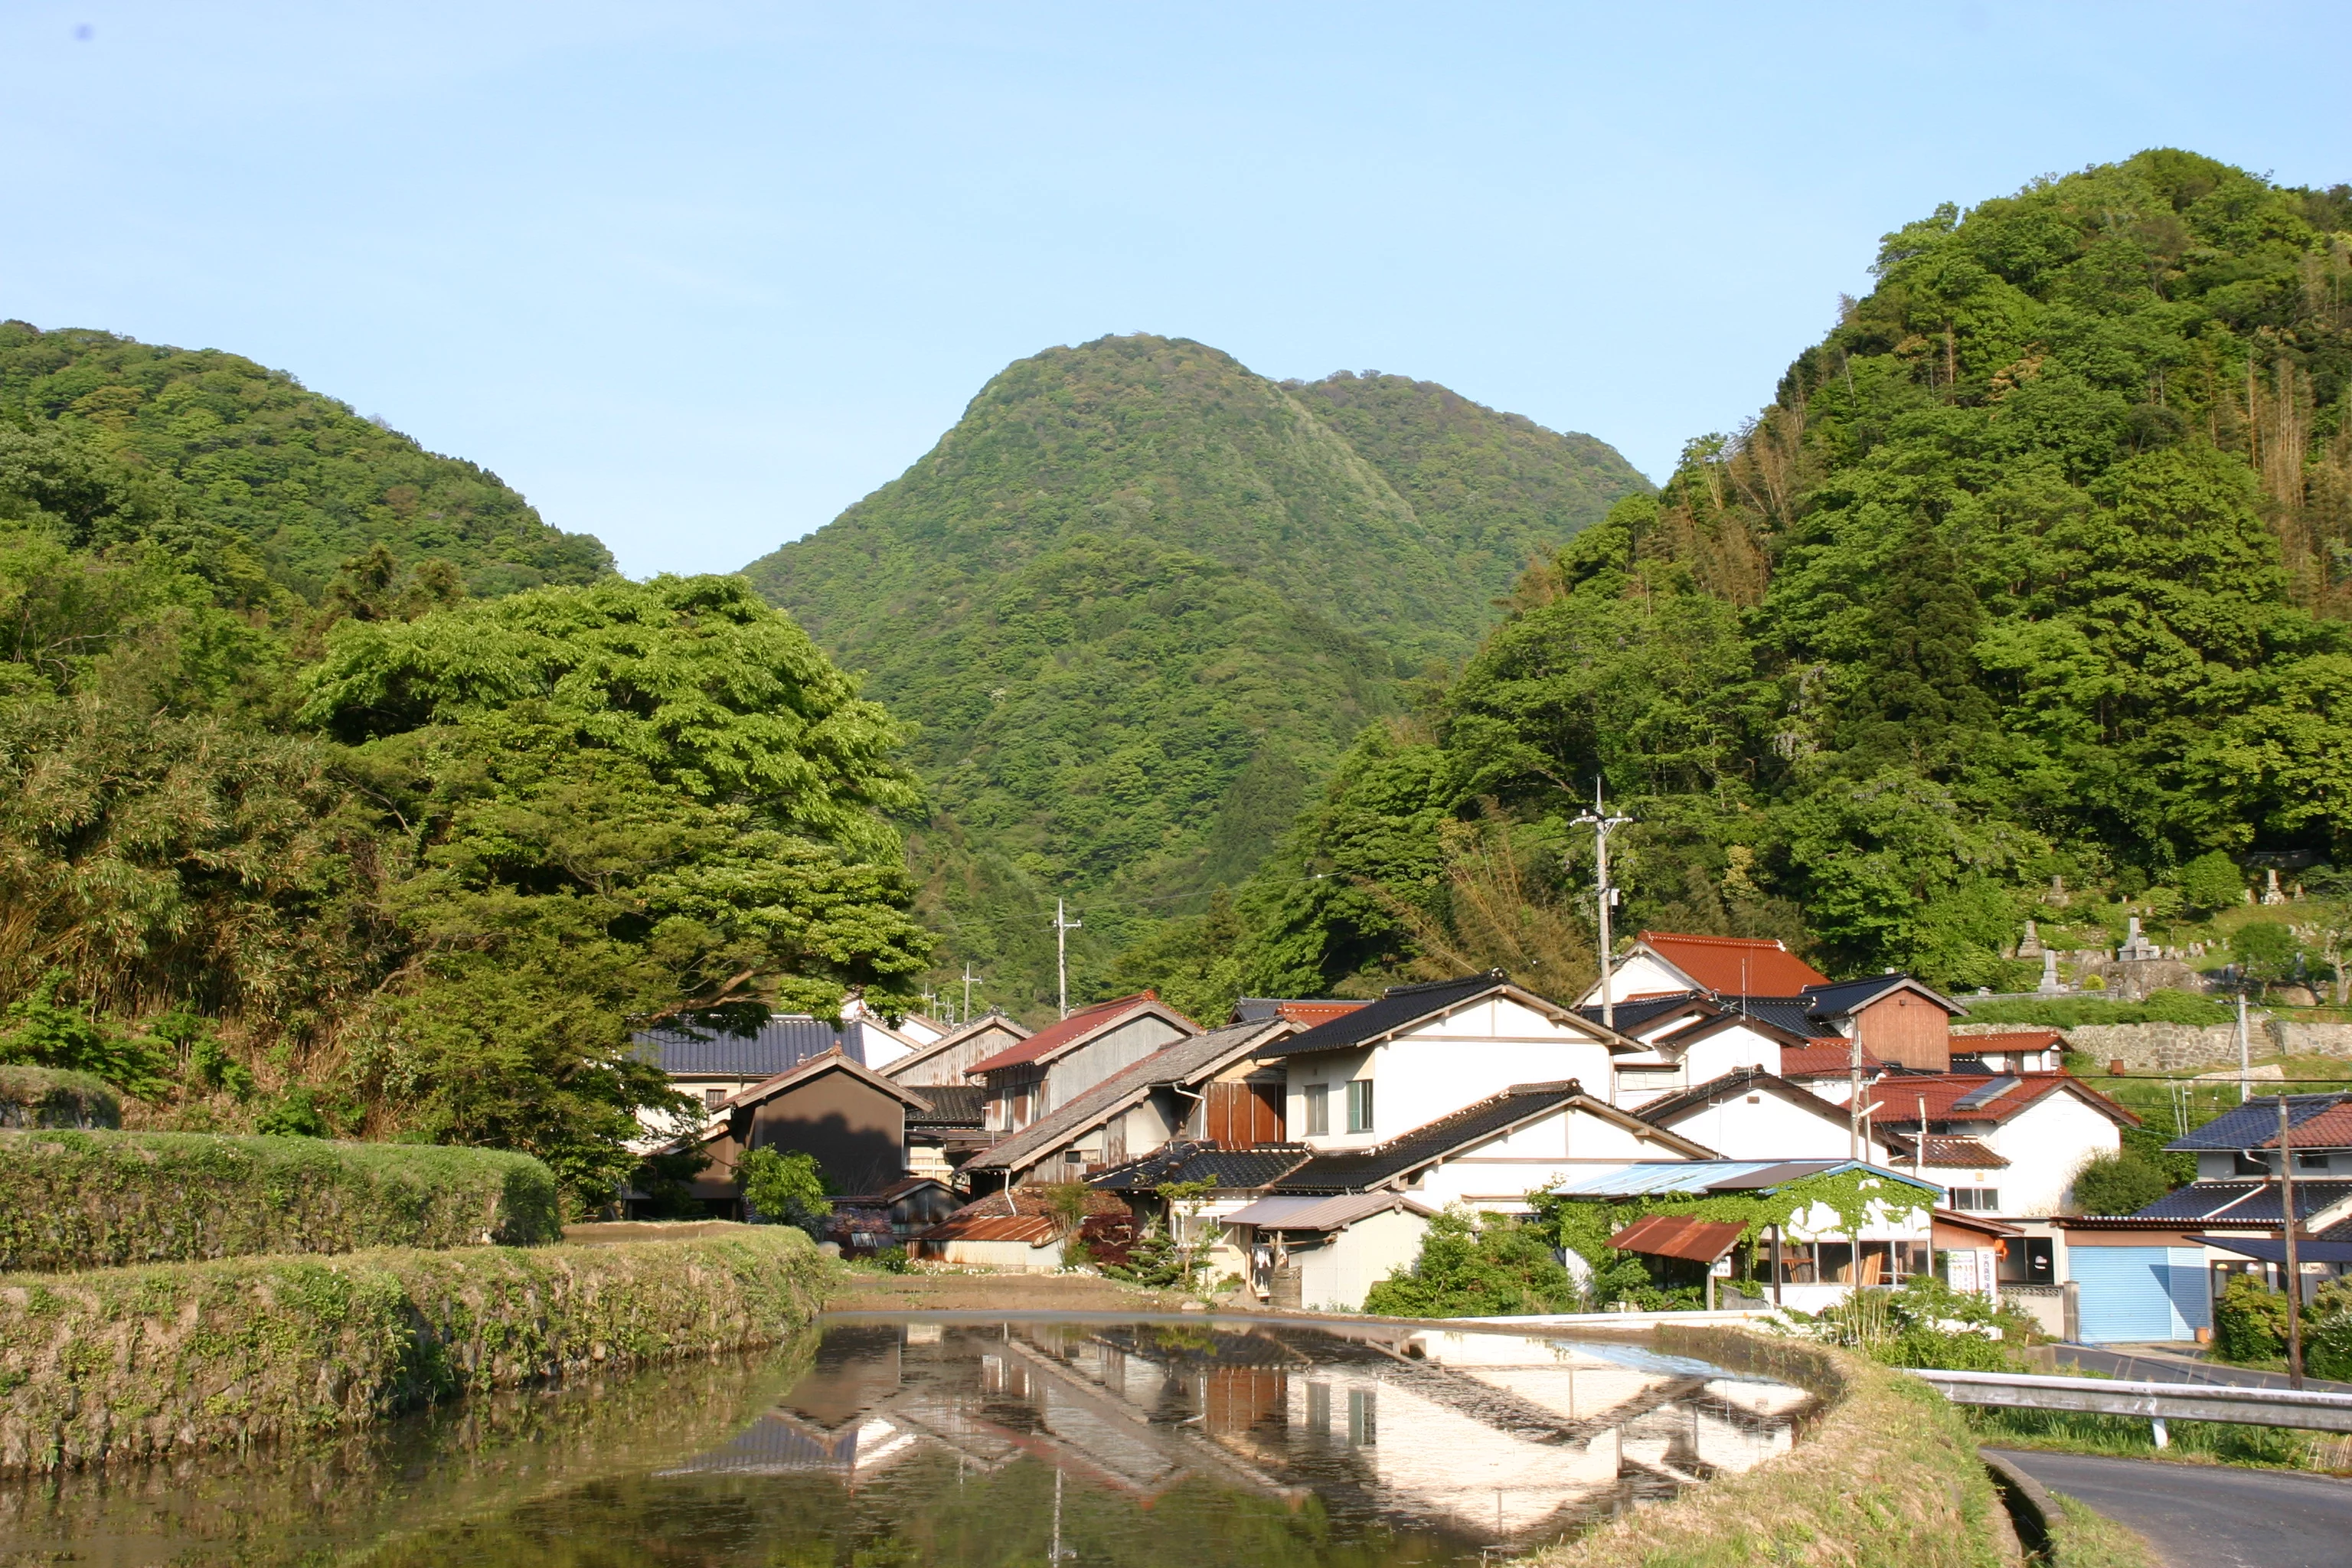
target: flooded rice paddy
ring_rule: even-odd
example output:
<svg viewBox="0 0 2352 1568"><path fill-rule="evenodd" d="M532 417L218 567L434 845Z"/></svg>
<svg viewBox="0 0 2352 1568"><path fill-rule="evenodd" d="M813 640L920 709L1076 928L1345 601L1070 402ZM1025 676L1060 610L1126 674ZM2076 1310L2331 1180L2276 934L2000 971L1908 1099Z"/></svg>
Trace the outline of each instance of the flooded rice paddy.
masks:
<svg viewBox="0 0 2352 1568"><path fill-rule="evenodd" d="M523 1564L881 1568L933 1563L961 1568L1203 1568L1472 1563L1559 1538L1786 1451L1815 1402L1804 1390L1622 1342L1559 1340L1492 1332L1256 1321L971 1318L829 1321L782 1356L667 1368L606 1384L475 1401L348 1440L0 1484L0 1563L359 1563L438 1568Z"/></svg>

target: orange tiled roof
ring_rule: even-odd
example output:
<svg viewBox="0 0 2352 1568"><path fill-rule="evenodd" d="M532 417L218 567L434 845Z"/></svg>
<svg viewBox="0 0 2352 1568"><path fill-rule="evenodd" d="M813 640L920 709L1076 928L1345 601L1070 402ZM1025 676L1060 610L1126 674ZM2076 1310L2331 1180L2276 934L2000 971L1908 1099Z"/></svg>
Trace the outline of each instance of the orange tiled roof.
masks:
<svg viewBox="0 0 2352 1568"><path fill-rule="evenodd" d="M1774 996L1800 994L1806 986L1827 984L1830 978L1788 951L1780 942L1643 931L1639 940L1701 986L1719 994Z"/></svg>
<svg viewBox="0 0 2352 1568"><path fill-rule="evenodd" d="M1811 1040L1802 1047L1781 1047L1780 1076L1791 1079L1843 1076L1851 1071L1852 1049L1850 1042L1841 1037ZM1864 1076L1874 1076L1883 1068L1884 1062L1865 1048L1862 1056Z"/></svg>

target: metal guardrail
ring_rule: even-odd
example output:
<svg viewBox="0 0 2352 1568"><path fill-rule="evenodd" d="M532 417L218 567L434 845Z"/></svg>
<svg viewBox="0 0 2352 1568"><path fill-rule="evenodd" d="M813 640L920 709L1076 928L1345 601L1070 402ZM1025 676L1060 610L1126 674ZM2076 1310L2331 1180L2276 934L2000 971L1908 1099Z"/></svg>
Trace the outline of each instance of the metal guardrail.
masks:
<svg viewBox="0 0 2352 1568"><path fill-rule="evenodd" d="M2352 1394L2234 1385L2146 1382L2035 1374L1916 1369L1913 1373L1936 1387L1955 1404L2135 1416L2155 1421L2159 1447L2168 1440L2162 1423L2169 1419L2217 1421L2352 1434Z"/></svg>

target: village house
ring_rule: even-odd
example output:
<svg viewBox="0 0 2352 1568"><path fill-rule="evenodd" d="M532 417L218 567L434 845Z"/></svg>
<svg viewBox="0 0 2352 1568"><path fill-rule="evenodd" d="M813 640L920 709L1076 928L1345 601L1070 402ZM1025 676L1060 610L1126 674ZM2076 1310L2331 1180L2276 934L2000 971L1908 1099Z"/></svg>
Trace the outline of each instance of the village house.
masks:
<svg viewBox="0 0 2352 1568"><path fill-rule="evenodd" d="M1613 1057L1640 1050L1640 1045L1508 981L1499 971L1449 981L1390 988L1381 997L1258 1050L1260 1061L1279 1064L1286 1076L1284 1125L1288 1136L1319 1152L1374 1148L1520 1083L1611 1082Z"/></svg>
<svg viewBox="0 0 2352 1568"><path fill-rule="evenodd" d="M2074 1215L2055 1222L2064 1242L2063 1268L2075 1297L2074 1337L2089 1342L2191 1340L2210 1328L2212 1303L2233 1274L2253 1273L2279 1289L2285 1288L2284 1202L2278 1122L2281 1096L2255 1097L2166 1147L2197 1156L2199 1178L2127 1216ZM2294 1157L2299 1270L2305 1300L2325 1279L2352 1272L2352 1093L2284 1096L2290 1122L2287 1152Z"/></svg>
<svg viewBox="0 0 2352 1568"><path fill-rule="evenodd" d="M950 1032L949 1026L919 1013L908 1013L893 1022L868 1005L862 995L853 994L845 1001L840 1015L844 1022L863 1024L864 1063L877 1071L908 1056L922 1050Z"/></svg>
<svg viewBox="0 0 2352 1568"><path fill-rule="evenodd" d="M682 1028L645 1031L632 1035L632 1049L656 1063L673 1087L700 1101L707 1113L732 1096L827 1052L838 1051L864 1066L869 1029L863 1022L824 1020L803 1015L772 1015L752 1035ZM650 1131L667 1133L645 1112L640 1115Z"/></svg>
<svg viewBox="0 0 2352 1568"><path fill-rule="evenodd" d="M987 1131L1000 1138L1016 1131L1171 1043L1202 1033L1198 1025L1147 991L1082 1009L972 1064L965 1073L983 1083Z"/></svg>
<svg viewBox="0 0 2352 1568"><path fill-rule="evenodd" d="M1285 1142L1281 1069L1261 1067L1254 1054L1258 1048L1299 1032L1297 1025L1279 1016L1235 1024L1166 1045L1001 1140L966 1163L963 1171L975 1188L1091 1176L1129 1161L1131 1152L1152 1151L1177 1138L1203 1140L1231 1151Z"/></svg>
<svg viewBox="0 0 2352 1568"><path fill-rule="evenodd" d="M717 1217L742 1217L742 1198L736 1166L744 1152L760 1147L810 1154L838 1190L874 1193L890 1188L908 1175L907 1113L925 1107L920 1094L870 1070L841 1050L835 1048L733 1094L718 1105L703 1129L680 1145L698 1147L710 1162L691 1182L694 1193Z"/></svg>
<svg viewBox="0 0 2352 1568"><path fill-rule="evenodd" d="M1032 1031L997 1010L947 1031L877 1068L898 1082L921 1089L938 1086L964 1086L971 1082L967 1074L976 1064L1030 1037Z"/></svg>

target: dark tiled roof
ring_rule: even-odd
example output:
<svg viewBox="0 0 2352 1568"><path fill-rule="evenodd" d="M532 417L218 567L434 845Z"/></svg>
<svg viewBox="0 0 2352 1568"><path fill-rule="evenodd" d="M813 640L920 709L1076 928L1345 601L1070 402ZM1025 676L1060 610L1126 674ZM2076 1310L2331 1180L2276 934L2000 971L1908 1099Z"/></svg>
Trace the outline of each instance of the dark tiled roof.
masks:
<svg viewBox="0 0 2352 1568"><path fill-rule="evenodd" d="M1727 999L1735 1010L1800 1037L1818 1039L1836 1033L1824 1021L1814 1016L1805 997L1747 997Z"/></svg>
<svg viewBox="0 0 2352 1568"><path fill-rule="evenodd" d="M1380 999L1259 1051L1261 1058L1270 1059L1318 1051L1350 1048L1509 984L1497 971L1447 981L1390 988Z"/></svg>
<svg viewBox="0 0 2352 1568"><path fill-rule="evenodd" d="M908 1110L907 1121L908 1128L982 1127L985 1120L986 1087L980 1085L924 1085L917 1090L932 1106L929 1111Z"/></svg>
<svg viewBox="0 0 2352 1568"><path fill-rule="evenodd" d="M1303 1145L1263 1145L1248 1150L1225 1150L1207 1142L1180 1141L1168 1143L1150 1154L1089 1178L1090 1185L1114 1192L1147 1192L1164 1183L1203 1181L1214 1176L1219 1189L1244 1191L1264 1187L1307 1160L1310 1152Z"/></svg>
<svg viewBox="0 0 2352 1568"><path fill-rule="evenodd" d="M1234 1022L1268 1021L1278 1016L1307 1028L1368 1005L1363 999L1317 998L1302 999L1242 997L1234 1005Z"/></svg>
<svg viewBox="0 0 2352 1568"><path fill-rule="evenodd" d="M2168 1150L2267 1150L2279 1141L2279 1096L2255 1096L2242 1105L2234 1105L2184 1138L2172 1138ZM2294 1128L2352 1101L2352 1096L2286 1096L2287 1135L2294 1135ZM2300 1137L2294 1144L2303 1147Z"/></svg>
<svg viewBox="0 0 2352 1568"><path fill-rule="evenodd" d="M842 1024L803 1016L772 1016L754 1034L748 1037L706 1031L656 1030L633 1034L632 1045L667 1074L730 1076L761 1079L782 1072L838 1046L852 1060L864 1064L863 1026L856 1022Z"/></svg>
<svg viewBox="0 0 2352 1568"><path fill-rule="evenodd" d="M1697 992L1679 992L1617 1000L1612 1005L1615 1026L1621 1032L1630 1033L1658 1016L1685 1009L1696 1003L1706 1012L1720 1011ZM1597 1003L1576 1007L1573 1011L1589 1021L1598 1023L1601 1017L1601 1010Z"/></svg>
<svg viewBox="0 0 2352 1568"><path fill-rule="evenodd" d="M2256 1181L2197 1182L2168 1194L2128 1217L2139 1220L2195 1221L2227 1224L2246 1223L2277 1225L2282 1214L2278 1184ZM2352 1181L2297 1181L2295 1194L2297 1218L2305 1218L2352 1195Z"/></svg>
<svg viewBox="0 0 2352 1568"><path fill-rule="evenodd" d="M1705 1107L1726 1098L1766 1089L1826 1119L1844 1123L1848 1113L1801 1086L1756 1067L1736 1068L1714 1079L1641 1105L1633 1113L1639 1120L1654 1126L1664 1126L1686 1110Z"/></svg>
<svg viewBox="0 0 2352 1568"><path fill-rule="evenodd" d="M1184 1083L1223 1068L1244 1055L1248 1043L1281 1026L1276 1019L1234 1024L1171 1043L1136 1062L1000 1142L973 1162L971 1169L1020 1168L1033 1156L1045 1154L1071 1137L1083 1135L1157 1085Z"/></svg>
<svg viewBox="0 0 2352 1568"><path fill-rule="evenodd" d="M1273 1184L1276 1192L1286 1194L1331 1194L1363 1191L1437 1159L1467 1144L1483 1141L1517 1123L1583 1097L1581 1086L1574 1080L1553 1083L1519 1085L1412 1131L1386 1144L1370 1149L1322 1153Z"/></svg>
<svg viewBox="0 0 2352 1568"><path fill-rule="evenodd" d="M2231 1151L2276 1146L2279 1096L2254 1097L2167 1146L2176 1151ZM2293 1131L2341 1105L2352 1104L2352 1094L2310 1094L2286 1096L2292 1140L2297 1147L2344 1146L2306 1144Z"/></svg>

